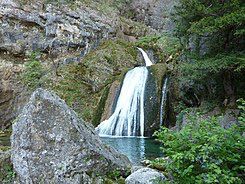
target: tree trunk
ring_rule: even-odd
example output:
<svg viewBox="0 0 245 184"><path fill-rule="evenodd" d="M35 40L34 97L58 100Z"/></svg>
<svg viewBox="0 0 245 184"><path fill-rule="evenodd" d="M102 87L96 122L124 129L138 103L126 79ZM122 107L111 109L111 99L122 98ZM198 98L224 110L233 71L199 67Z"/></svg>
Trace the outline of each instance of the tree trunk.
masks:
<svg viewBox="0 0 245 184"><path fill-rule="evenodd" d="M234 106L236 102L235 91L234 83L233 81L233 77L231 71L228 70L223 73L223 85L225 94L225 98L226 102L228 99L228 104L226 105L233 106Z"/></svg>

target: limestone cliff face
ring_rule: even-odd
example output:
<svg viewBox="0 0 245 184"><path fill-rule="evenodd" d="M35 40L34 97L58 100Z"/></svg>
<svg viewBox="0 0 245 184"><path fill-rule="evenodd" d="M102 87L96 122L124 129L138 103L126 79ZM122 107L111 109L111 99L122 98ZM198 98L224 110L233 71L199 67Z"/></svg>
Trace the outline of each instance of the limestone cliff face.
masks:
<svg viewBox="0 0 245 184"><path fill-rule="evenodd" d="M133 20L140 22L142 22L148 26L149 26L161 32L167 31L171 31L173 28L173 23L170 19L170 13L171 13L175 3L176 3L176 0L131 0L131 2L129 5L124 7L122 12L127 16Z"/></svg>
<svg viewBox="0 0 245 184"><path fill-rule="evenodd" d="M114 20L81 4L73 4L77 7L74 10L70 5L56 4L47 4L41 1L30 1L25 4L21 1L15 0L1 1L0 18L0 43L1 41L0 49L16 55L25 54L32 51L47 52L51 52L54 57L63 53L76 52L78 53L78 59L85 54L91 49L97 46L101 40L111 38L115 33L116 20Z"/></svg>

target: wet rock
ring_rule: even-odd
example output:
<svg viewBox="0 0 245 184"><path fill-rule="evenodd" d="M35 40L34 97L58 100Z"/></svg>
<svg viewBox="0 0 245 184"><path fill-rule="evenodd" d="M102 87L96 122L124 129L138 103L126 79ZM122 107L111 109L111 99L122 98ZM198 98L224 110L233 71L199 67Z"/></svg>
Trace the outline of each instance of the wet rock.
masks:
<svg viewBox="0 0 245 184"><path fill-rule="evenodd" d="M120 92L121 84L120 86L120 81L117 81L117 80L112 83L109 91L108 96L105 103L104 109L100 122L104 121L105 120L110 118L110 117L113 113L115 109L117 100L119 96Z"/></svg>
<svg viewBox="0 0 245 184"><path fill-rule="evenodd" d="M115 170L123 171L130 166L129 160L124 156L118 153L113 149L103 144L91 127L82 120L77 117L76 113L67 106L64 101L54 94L42 89L37 89L32 95L29 102L24 108L22 112L13 125L13 132L11 138L12 151L11 156L15 172L16 171L19 183L54 183L65 184L92 183L93 180L97 180L96 177L105 175Z"/></svg>
<svg viewBox="0 0 245 184"><path fill-rule="evenodd" d="M126 184L154 184L162 182L166 180L165 176L160 172L159 172L156 170L149 168L142 168L134 172L126 178Z"/></svg>
<svg viewBox="0 0 245 184"><path fill-rule="evenodd" d="M148 66L148 71L149 71L147 80L145 88L145 100L144 104L145 114L145 136L152 136L155 131L159 129L160 125L160 105L162 93L161 92L162 87L163 83L163 80L167 73L166 66L165 64L156 64L149 67Z"/></svg>
<svg viewBox="0 0 245 184"><path fill-rule="evenodd" d="M145 118L144 116L145 122L145 130L144 135L149 137L153 135L154 131L158 130L160 125L159 115L160 99L161 97L157 95L157 85L154 74L149 70L148 75L148 77L145 85L144 104Z"/></svg>

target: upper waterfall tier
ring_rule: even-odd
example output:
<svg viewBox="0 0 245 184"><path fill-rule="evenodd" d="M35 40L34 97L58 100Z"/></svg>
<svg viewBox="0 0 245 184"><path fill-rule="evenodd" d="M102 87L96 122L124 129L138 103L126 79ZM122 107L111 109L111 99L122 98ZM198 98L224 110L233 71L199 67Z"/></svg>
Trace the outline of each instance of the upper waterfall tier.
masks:
<svg viewBox="0 0 245 184"><path fill-rule="evenodd" d="M137 47L140 51L142 54L144 58L145 64L147 66L149 66L153 65L152 61L151 61L146 52L142 49Z"/></svg>
<svg viewBox="0 0 245 184"><path fill-rule="evenodd" d="M96 129L100 136L106 135L125 136L144 136L144 100L145 86L148 74L148 71L146 67L136 67L128 72L125 77L123 83L117 103L115 110L111 117L107 120L103 121Z"/></svg>

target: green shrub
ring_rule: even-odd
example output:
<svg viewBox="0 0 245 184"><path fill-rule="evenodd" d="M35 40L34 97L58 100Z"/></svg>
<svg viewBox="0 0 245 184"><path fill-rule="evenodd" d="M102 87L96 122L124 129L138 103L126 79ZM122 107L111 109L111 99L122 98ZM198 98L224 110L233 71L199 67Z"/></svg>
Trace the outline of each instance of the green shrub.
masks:
<svg viewBox="0 0 245 184"><path fill-rule="evenodd" d="M241 98L237 100L238 106L239 111L240 109L240 116L238 118L239 122L243 125L245 124L245 100L242 98Z"/></svg>
<svg viewBox="0 0 245 184"><path fill-rule="evenodd" d="M217 121L217 118L212 118L209 120L201 120L197 117L192 117L192 123L187 124L184 128L179 131L173 131L163 127L162 130L154 133L163 144L162 150L164 154L168 159L161 159L152 163L157 162L158 166L160 163L166 170L169 173L173 176L176 183L244 183L244 161L245 141L242 135L244 131L244 122L239 126L233 126L232 128L226 129L222 128Z"/></svg>
<svg viewBox="0 0 245 184"><path fill-rule="evenodd" d="M25 85L31 89L34 89L40 86L42 82L41 81L41 77L43 76L44 70L41 63L35 59L35 54L33 54L29 57L31 58L25 64L25 70L22 75L22 81Z"/></svg>

